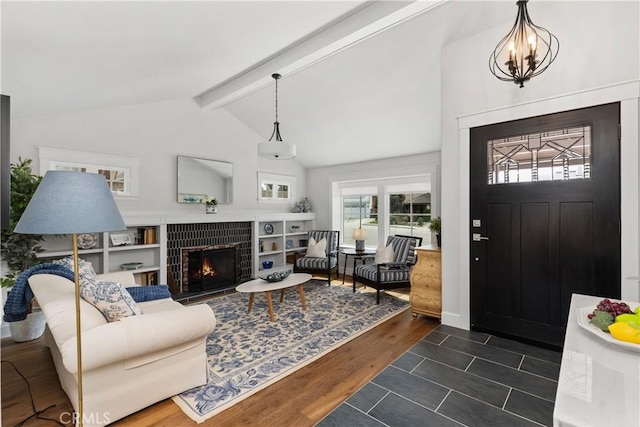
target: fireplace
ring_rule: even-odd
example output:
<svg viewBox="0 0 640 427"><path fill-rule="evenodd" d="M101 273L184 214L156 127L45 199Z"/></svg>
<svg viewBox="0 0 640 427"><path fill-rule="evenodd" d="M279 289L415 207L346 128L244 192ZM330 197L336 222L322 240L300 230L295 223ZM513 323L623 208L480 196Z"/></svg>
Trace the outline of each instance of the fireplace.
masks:
<svg viewBox="0 0 640 427"><path fill-rule="evenodd" d="M211 246L199 246L182 248L182 288L183 292L195 292L212 291L226 289L232 287L237 283L240 273L239 251L240 243L234 243Z"/></svg>

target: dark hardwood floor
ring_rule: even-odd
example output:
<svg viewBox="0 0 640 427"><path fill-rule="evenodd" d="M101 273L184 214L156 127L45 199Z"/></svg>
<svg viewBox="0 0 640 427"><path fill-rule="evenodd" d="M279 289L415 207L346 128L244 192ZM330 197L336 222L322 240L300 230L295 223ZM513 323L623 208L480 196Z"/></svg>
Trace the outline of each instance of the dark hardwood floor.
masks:
<svg viewBox="0 0 640 427"><path fill-rule="evenodd" d="M313 426L367 383L439 324L437 320L421 316L413 319L410 309L353 340L312 363L199 425L220 427L231 426ZM65 412L71 411L71 406L59 384L50 354L41 339L19 344L8 338L1 341L2 360L12 362L29 381L37 410L56 404L41 415L48 418L57 419ZM26 384L9 364L2 363L2 426L13 426L33 413ZM171 399L166 399L113 424L115 426L193 426L198 425L184 414ZM29 420L24 426L56 425L38 420ZM406 297L408 290L395 290ZM333 282L339 284L342 280Z"/></svg>

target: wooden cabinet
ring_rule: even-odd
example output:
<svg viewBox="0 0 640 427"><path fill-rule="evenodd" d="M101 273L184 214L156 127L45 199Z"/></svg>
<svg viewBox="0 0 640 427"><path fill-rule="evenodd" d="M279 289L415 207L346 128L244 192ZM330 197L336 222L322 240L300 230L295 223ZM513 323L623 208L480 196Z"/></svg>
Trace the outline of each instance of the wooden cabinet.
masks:
<svg viewBox="0 0 640 427"><path fill-rule="evenodd" d="M440 318L442 309L441 296L441 253L440 248L428 245L417 248L417 263L412 269L410 277L411 286L410 297L413 317L421 314L428 316Z"/></svg>

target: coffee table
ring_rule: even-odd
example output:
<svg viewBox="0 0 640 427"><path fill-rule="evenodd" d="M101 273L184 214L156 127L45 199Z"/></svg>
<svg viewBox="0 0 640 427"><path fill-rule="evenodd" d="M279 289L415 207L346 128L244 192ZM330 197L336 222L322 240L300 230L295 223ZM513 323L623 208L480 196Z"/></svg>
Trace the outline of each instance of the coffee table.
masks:
<svg viewBox="0 0 640 427"><path fill-rule="evenodd" d="M236 291L243 293L249 293L248 313L250 313L253 305L254 295L257 292L265 292L269 311L270 321L275 321L271 293L272 291L281 290L280 302L283 302L285 289L292 287L297 286L300 297L303 310L307 310L304 290L302 285L311 279L311 274L305 273L293 273L283 280L278 282L269 282L260 278L243 283L236 287Z"/></svg>

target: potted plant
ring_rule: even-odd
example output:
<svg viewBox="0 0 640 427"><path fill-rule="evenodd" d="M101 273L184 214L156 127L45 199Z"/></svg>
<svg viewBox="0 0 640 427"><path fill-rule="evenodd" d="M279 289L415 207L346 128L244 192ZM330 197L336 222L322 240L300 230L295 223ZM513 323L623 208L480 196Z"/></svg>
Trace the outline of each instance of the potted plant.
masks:
<svg viewBox="0 0 640 427"><path fill-rule="evenodd" d="M206 207L206 213L209 214L213 214L217 213L217 208L218 202L216 198L215 197L213 198L205 201Z"/></svg>
<svg viewBox="0 0 640 427"><path fill-rule="evenodd" d="M437 246L441 248L441 219L442 218L438 217L432 219L429 225L429 229L431 232L436 234L437 242Z"/></svg>
<svg viewBox="0 0 640 427"><path fill-rule="evenodd" d="M44 251L40 244L43 240L43 236L39 235L13 233L14 229L41 181L42 177L33 174L31 168L31 159L19 159L19 163L11 164L11 205L9 221L9 227L1 232L1 236L2 259L8 267L8 274L0 279L0 285L3 289L3 302L6 298L5 290L13 286L18 275L23 271L39 263L37 253ZM20 342L38 338L44 330L44 318L40 313L34 314L30 313L25 320L9 323L12 336L16 341Z"/></svg>

